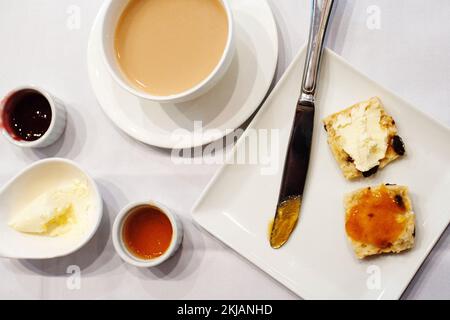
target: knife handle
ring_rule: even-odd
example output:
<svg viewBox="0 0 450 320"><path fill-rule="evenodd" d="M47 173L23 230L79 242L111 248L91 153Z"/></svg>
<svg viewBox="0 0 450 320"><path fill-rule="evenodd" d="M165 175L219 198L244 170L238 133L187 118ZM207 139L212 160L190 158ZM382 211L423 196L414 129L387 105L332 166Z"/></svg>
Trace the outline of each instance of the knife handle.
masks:
<svg viewBox="0 0 450 320"><path fill-rule="evenodd" d="M334 0L312 0L312 12L307 54L303 76L302 89L300 100L314 102L314 98L319 70L320 61L327 27L334 3Z"/></svg>

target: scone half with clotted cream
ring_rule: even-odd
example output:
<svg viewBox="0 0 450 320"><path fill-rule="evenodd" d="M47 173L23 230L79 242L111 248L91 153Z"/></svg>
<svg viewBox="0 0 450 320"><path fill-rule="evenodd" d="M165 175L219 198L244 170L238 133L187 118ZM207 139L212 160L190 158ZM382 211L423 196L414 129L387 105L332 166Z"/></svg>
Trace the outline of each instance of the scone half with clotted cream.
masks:
<svg viewBox="0 0 450 320"><path fill-rule="evenodd" d="M334 114L324 119L324 127L328 134L328 143L336 160L338 163L346 179L354 179L360 177L367 177L376 173L378 169L382 168L399 157L404 155L405 151L404 145L402 139L398 136L396 124L393 118L387 114L379 98L375 97L366 101L358 103L340 112Z"/></svg>

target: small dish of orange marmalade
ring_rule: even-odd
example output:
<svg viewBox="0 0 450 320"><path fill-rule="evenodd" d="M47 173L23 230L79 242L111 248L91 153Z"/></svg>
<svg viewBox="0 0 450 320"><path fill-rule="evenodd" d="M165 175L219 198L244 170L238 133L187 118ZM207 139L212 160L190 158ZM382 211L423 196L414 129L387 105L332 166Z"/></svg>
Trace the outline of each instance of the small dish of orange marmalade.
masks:
<svg viewBox="0 0 450 320"><path fill-rule="evenodd" d="M117 217L114 223L113 230L113 242L116 250L123 260L138 267L152 267L160 264L170 258L176 251L180 245L182 240L182 225L178 218L166 208L161 205L154 202L142 202L131 204L122 210Z"/></svg>

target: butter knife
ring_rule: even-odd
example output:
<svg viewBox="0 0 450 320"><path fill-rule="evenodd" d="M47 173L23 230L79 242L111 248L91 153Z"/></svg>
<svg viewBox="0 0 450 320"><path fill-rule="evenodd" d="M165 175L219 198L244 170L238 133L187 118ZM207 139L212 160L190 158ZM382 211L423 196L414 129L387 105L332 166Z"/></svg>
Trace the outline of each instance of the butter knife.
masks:
<svg viewBox="0 0 450 320"><path fill-rule="evenodd" d="M270 235L270 244L272 248L277 249L282 247L288 240L297 223L300 213L304 188L306 180L309 162L311 147L314 124L315 102L315 95L323 46L324 41L329 19L334 4L334 0L312 0L312 12L307 53L304 70L301 93L296 106L296 110L288 148L275 216Z"/></svg>

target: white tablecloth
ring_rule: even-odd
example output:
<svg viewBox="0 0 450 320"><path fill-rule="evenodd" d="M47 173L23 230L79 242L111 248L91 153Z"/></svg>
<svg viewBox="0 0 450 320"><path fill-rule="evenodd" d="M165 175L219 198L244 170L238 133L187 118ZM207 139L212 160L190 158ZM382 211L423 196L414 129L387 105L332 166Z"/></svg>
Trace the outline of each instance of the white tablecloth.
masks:
<svg viewBox="0 0 450 320"><path fill-rule="evenodd" d="M53 146L42 150L21 150L0 139L0 183L4 183L22 168L39 159L56 156L75 160L90 172L99 184L105 204L105 221L93 240L78 252L68 257L46 261L28 261L0 260L0 298L21 298L32 299L65 298L212 299L289 299L298 297L191 222L189 210L219 166L213 165L176 165L172 163L169 151L150 147L134 141L115 128L102 112L90 87L86 64L86 46L91 26L103 0L0 0L0 96L16 85L34 83L46 88L66 102L69 112L68 127L63 139ZM450 22L450 1L446 0L339 0L328 45L357 68L419 107L433 117L450 126ZM119 209L130 201L149 198L162 202L182 216L186 230L183 248L170 262L151 270L139 270L123 263L115 253L110 238L110 226ZM306 39L309 21L309 0L269 0L278 24L280 39L280 55L277 80ZM450 298L450 234L447 230L406 291L404 298ZM71 273L70 265L80 266L81 280Z"/></svg>

